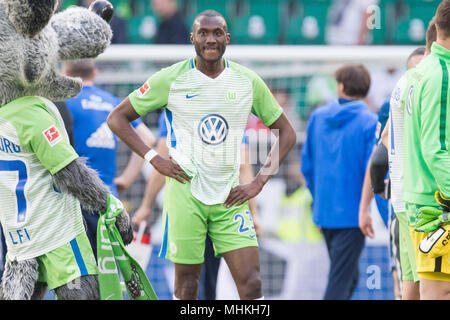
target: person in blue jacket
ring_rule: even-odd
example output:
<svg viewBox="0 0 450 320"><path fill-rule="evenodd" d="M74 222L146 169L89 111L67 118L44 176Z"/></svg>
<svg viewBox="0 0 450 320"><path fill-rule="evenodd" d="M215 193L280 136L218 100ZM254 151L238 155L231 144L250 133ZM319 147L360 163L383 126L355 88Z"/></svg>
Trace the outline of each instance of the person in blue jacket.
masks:
<svg viewBox="0 0 450 320"><path fill-rule="evenodd" d="M343 300L350 299L359 279L358 261L363 248L365 238L358 225L358 217L359 207L366 167L373 148L377 123L377 117L362 100L366 97L370 86L370 75L367 69L362 65L346 65L336 71L335 76L337 84L338 102L332 102L316 108L310 116L307 131L307 136L301 151L301 169L313 198L313 222L322 230L330 258L330 267L327 287L323 298L327 300Z"/></svg>

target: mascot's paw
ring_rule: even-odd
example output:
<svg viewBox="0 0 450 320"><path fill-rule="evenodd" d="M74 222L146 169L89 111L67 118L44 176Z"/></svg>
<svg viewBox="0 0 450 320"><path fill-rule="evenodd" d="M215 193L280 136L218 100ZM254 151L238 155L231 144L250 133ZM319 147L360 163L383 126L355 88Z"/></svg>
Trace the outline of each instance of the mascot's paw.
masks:
<svg viewBox="0 0 450 320"><path fill-rule="evenodd" d="M34 258L20 261L12 260L8 260L6 263L2 281L2 299L7 300L30 300L35 289L36 282L39 276L38 269L38 261Z"/></svg>
<svg viewBox="0 0 450 320"><path fill-rule="evenodd" d="M131 224L131 220L129 215L124 209L116 218L116 225L122 238L124 245L127 245L131 243L134 237L132 228Z"/></svg>
<svg viewBox="0 0 450 320"><path fill-rule="evenodd" d="M114 9L112 4L108 1L102 0L97 0L90 5L89 10L97 14L107 22L109 23L112 19L114 13Z"/></svg>

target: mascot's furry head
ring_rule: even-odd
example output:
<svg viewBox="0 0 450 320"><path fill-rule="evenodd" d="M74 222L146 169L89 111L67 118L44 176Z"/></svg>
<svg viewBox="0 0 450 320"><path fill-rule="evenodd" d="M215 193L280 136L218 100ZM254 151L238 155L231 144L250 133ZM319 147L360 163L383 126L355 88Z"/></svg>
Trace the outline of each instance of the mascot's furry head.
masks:
<svg viewBox="0 0 450 320"><path fill-rule="evenodd" d="M99 1L88 9L80 7L72 7L59 13L54 14L58 4L58 0L0 0L0 41L2 48L0 52L0 106L22 96L31 95L43 96L53 101L63 101L78 95L81 89L81 79L66 77L57 71L58 62L64 60L73 60L96 57L107 48L112 37L112 32L106 19L110 18L112 7L107 1Z"/></svg>
<svg viewBox="0 0 450 320"><path fill-rule="evenodd" d="M64 76L58 70L58 62L65 60L75 60L96 57L107 48L112 37L112 32L108 23L113 13L112 5L108 1L98 0L92 4L90 8L74 7L55 14L58 4L58 0L0 0L0 112L4 112L0 124L0 138L6 137L19 146L23 143L19 137L19 132L27 137L26 141L28 148L18 148L20 155L6 151L2 148L0 152L0 162L4 165L12 161L20 163L26 161L32 163L34 170L27 173L39 179L23 179L28 185L28 189L40 187L44 189L43 197L28 197L27 202L43 203L54 195L50 191L55 187L61 191L61 201L54 201L55 208L41 208L37 216L54 215L74 207L66 203L78 204L96 213L105 212L110 191L98 176L97 172L87 167L82 159L78 158L67 164L52 175L37 156L37 152L47 152L48 148L39 147L50 141L41 130L39 116L48 111L47 123L52 124L51 128L56 132L58 125L61 129L63 124L56 108L50 101L63 101L78 95L82 88L81 79ZM0 290L0 299L38 299L44 296L47 284L35 281L39 278L38 257L36 252L28 254L25 249L14 260L12 246L8 241L9 258L6 263ZM66 283L54 288L59 299L99 299L99 287L96 275L88 274L72 280L65 276ZM122 211L117 217L116 224L125 244L129 244L134 239L127 211ZM14 232L17 223L2 223L12 215L1 213L2 228ZM73 157L68 139L59 139L58 143L64 144L59 150L64 150ZM9 112L9 105L12 109L22 105L29 115L22 120L20 111ZM42 239L49 235L58 234L59 230L48 230L40 234L35 232L35 237ZM27 104L19 99L25 96L40 96L48 99L36 98ZM20 228L33 228L31 222L26 220L20 224ZM9 186L0 183L0 191L8 190ZM46 246L47 253L55 249ZM37 114L33 121L28 121L32 116ZM31 203L29 208L35 207Z"/></svg>

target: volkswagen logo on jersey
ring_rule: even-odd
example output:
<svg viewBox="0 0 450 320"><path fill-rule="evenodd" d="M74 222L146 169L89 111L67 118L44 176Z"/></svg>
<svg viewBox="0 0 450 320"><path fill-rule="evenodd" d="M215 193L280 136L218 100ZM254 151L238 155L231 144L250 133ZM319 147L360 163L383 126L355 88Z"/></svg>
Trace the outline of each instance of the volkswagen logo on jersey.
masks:
<svg viewBox="0 0 450 320"><path fill-rule="evenodd" d="M198 133L202 141L207 144L212 145L217 145L225 141L228 134L229 127L227 121L221 116L217 114L210 114L202 118L198 127Z"/></svg>

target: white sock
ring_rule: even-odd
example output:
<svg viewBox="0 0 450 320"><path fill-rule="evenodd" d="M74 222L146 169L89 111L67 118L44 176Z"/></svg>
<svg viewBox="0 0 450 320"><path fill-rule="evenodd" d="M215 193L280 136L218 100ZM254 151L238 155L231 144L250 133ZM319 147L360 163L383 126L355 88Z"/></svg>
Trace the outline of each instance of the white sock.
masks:
<svg viewBox="0 0 450 320"><path fill-rule="evenodd" d="M173 300L181 300L178 298L174 295L173 296Z"/></svg>
<svg viewBox="0 0 450 320"><path fill-rule="evenodd" d="M254 299L255 300L265 300L264 296L262 296L262 297Z"/></svg>

